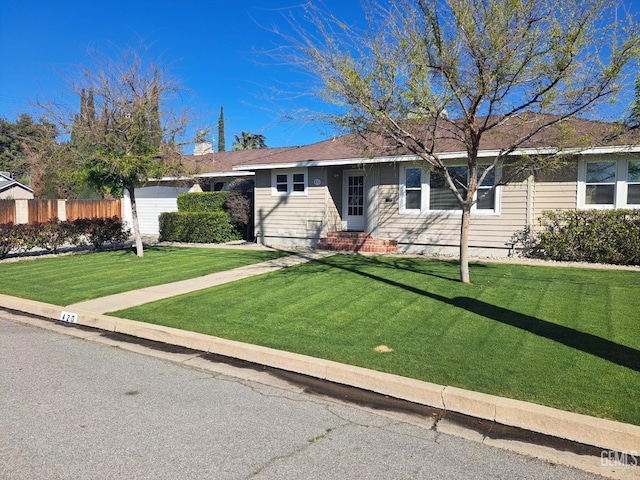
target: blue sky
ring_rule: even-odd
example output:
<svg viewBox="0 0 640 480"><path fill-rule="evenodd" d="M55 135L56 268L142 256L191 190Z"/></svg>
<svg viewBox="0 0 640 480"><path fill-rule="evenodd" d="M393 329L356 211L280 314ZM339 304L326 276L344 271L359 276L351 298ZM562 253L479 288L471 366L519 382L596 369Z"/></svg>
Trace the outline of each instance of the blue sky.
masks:
<svg viewBox="0 0 640 480"><path fill-rule="evenodd" d="M305 0L48 0L6 0L0 8L0 116L13 122L22 112L32 112L29 103L37 98L51 98L68 87L64 75L76 66L87 62L88 49L109 50L113 44L123 47L127 45L137 46L141 41L151 46L152 54L167 63L170 73L192 92L193 96L189 103L194 115L193 127L212 126L216 135L220 107L224 105L226 146L229 151L234 136L244 130L265 135L267 145L272 147L304 144L327 139L327 127L302 121L282 122L282 112L315 104L311 98L274 99L274 91L287 91L304 79L289 66L276 64L274 59L261 53L282 43L281 38L270 31L273 25L286 29L285 14ZM360 0L324 0L325 7L344 18L361 18Z"/></svg>
<svg viewBox="0 0 640 480"><path fill-rule="evenodd" d="M226 146L229 151L234 136L244 130L265 135L267 145L273 147L305 144L323 140L332 134L329 127L298 120L282 122L282 113L300 108L322 109L322 105L308 96L297 97L275 96L273 92L299 90L307 79L287 65L278 65L274 59L259 52L276 47L283 39L270 31L273 26L285 31L288 25L283 16L300 5L303 0L5 0L0 8L0 116L12 121L23 112L33 113L29 103L39 98L51 98L68 88L64 75L76 66L87 62L88 49L108 50L112 44L122 47L144 43L151 46L152 54L168 64L170 73L192 92L193 96L189 103L194 115L193 128L211 126L217 136L217 121L221 105L225 108ZM325 7L348 22L357 22L363 18L359 0L323 0ZM624 0L625 5L640 12L640 0Z"/></svg>

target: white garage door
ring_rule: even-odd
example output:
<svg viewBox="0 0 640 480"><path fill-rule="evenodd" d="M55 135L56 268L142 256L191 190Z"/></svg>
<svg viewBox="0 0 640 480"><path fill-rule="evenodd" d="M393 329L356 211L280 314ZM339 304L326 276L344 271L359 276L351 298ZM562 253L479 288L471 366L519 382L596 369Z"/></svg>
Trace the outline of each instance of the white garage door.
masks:
<svg viewBox="0 0 640 480"><path fill-rule="evenodd" d="M189 188L175 187L154 186L136 189L135 193L138 217L141 234L146 235L159 235L159 215L163 212L173 212L177 211L177 198L178 194L189 191ZM126 191L123 199L124 205L124 218L128 227L132 228L130 199Z"/></svg>

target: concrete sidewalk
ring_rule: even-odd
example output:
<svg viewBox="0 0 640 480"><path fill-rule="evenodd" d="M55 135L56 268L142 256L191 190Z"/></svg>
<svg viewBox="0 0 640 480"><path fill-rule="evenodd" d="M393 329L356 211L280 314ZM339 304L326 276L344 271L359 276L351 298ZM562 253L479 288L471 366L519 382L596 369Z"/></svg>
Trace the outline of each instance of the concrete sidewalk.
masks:
<svg viewBox="0 0 640 480"><path fill-rule="evenodd" d="M137 306L156 301L200 290L289 267L336 254L334 252L310 251L275 259L260 263L245 266L234 269L176 282L139 289L80 302L67 306L65 310L72 311L78 310L103 314Z"/></svg>

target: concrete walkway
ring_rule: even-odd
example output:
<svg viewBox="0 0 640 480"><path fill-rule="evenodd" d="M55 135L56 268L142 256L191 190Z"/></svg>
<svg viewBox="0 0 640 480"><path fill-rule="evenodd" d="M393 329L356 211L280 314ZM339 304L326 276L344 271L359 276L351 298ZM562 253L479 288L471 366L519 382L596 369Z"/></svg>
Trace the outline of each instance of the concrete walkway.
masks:
<svg viewBox="0 0 640 480"><path fill-rule="evenodd" d="M245 266L234 269L176 282L148 287L80 302L67 306L67 310L71 311L78 310L102 314L142 305L148 303L200 290L289 267L313 260L327 257L335 254L335 252L310 251L275 259L260 263Z"/></svg>

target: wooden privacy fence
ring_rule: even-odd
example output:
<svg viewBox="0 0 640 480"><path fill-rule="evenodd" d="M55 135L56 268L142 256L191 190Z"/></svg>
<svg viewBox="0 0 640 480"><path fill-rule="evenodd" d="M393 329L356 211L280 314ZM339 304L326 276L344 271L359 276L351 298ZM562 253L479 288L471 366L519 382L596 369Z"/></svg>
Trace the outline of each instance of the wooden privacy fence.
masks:
<svg viewBox="0 0 640 480"><path fill-rule="evenodd" d="M111 218L115 216L121 218L121 200L68 200L66 203L66 220L74 220L80 218Z"/></svg>
<svg viewBox="0 0 640 480"><path fill-rule="evenodd" d="M29 224L45 222L53 218L59 218L58 211L58 200L28 200L28 222Z"/></svg>
<svg viewBox="0 0 640 480"><path fill-rule="evenodd" d="M46 200L32 199L30 200L0 200L0 224L9 223L41 223L56 218L60 220L74 220L80 218L110 218L116 216L122 219L121 208L121 200Z"/></svg>
<svg viewBox="0 0 640 480"><path fill-rule="evenodd" d="M0 224L11 223L16 223L16 209L14 200L0 200Z"/></svg>

